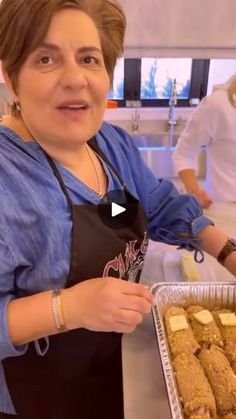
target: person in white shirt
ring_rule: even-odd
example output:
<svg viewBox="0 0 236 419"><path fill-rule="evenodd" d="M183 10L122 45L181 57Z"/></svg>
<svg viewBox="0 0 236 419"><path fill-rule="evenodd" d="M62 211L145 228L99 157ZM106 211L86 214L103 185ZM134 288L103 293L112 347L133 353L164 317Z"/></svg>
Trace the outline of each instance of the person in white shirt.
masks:
<svg viewBox="0 0 236 419"><path fill-rule="evenodd" d="M223 85L219 85L215 87L212 94L204 98L199 105L193 112L178 140L177 146L173 155L173 162L176 170L185 186L187 192L195 195L203 208L209 207L213 201L218 202L236 202L236 75L234 75ZM207 170L203 188L199 184L196 175L196 169L197 159L202 146L205 146Z"/></svg>

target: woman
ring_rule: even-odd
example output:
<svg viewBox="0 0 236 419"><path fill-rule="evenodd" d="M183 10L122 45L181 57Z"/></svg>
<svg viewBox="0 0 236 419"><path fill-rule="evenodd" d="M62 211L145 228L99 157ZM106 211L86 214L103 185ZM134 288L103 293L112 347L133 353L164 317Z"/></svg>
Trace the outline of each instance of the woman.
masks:
<svg viewBox="0 0 236 419"><path fill-rule="evenodd" d="M224 85L216 86L212 94L204 98L193 113L179 139L173 157L176 170L184 184L187 192L195 195L204 209L209 207L213 201L232 202L236 202L236 160L235 162L236 149L236 76L232 76ZM206 146L207 166L206 177L203 188L199 185L195 170L196 160L202 146Z"/></svg>
<svg viewBox="0 0 236 419"><path fill-rule="evenodd" d="M210 220L205 218L195 200L189 196L180 196L169 181L157 181L143 162L130 137L121 129L102 122L103 115L116 61L122 50L125 26L125 20L122 10L110 0L3 0L0 7L0 56L3 66L3 73L14 100L12 115L4 120L0 128L1 211L0 284L0 356L3 367L0 372L0 419L16 414L18 419L85 419L104 418L123 419L121 348L121 333L130 333L151 309L152 299L150 292L138 282L147 246L147 233L151 238L182 246L197 251L201 240L202 248L216 257L229 238L213 226ZM98 204L104 194L103 205L111 191L121 190L122 195L121 204L136 207L136 215L128 226L118 229L105 226L97 213ZM231 249L223 259L227 268L236 274L236 253Z"/></svg>

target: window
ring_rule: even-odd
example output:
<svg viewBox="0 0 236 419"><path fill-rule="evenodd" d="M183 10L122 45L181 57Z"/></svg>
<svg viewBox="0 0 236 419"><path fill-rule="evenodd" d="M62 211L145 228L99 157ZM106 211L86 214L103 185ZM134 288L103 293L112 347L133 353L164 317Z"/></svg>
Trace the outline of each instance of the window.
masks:
<svg viewBox="0 0 236 419"><path fill-rule="evenodd" d="M119 59L115 72L113 89L108 98L117 100L119 106L126 106L129 101L139 101L140 106L149 107L168 106L172 88L172 81L175 77L177 81L177 96L178 102L177 106L189 106L189 100L192 98L201 98L206 95L208 78L209 60L197 60L189 58L173 59L142 58L138 59Z"/></svg>
<svg viewBox="0 0 236 419"><path fill-rule="evenodd" d="M177 98L182 99L189 99L190 89L190 84L192 63L192 59L161 59L143 58L141 61L141 99L169 99L171 95L173 79L176 79L177 85Z"/></svg>
<svg viewBox="0 0 236 419"><path fill-rule="evenodd" d="M211 93L214 86L214 85L219 84L224 84L231 76L236 74L236 60L230 59L213 59L210 61L209 74L209 78L208 83L207 94Z"/></svg>
<svg viewBox="0 0 236 419"><path fill-rule="evenodd" d="M109 99L122 100L124 99L124 60L125 59L121 58L117 61L116 67L114 73L113 87L108 96Z"/></svg>

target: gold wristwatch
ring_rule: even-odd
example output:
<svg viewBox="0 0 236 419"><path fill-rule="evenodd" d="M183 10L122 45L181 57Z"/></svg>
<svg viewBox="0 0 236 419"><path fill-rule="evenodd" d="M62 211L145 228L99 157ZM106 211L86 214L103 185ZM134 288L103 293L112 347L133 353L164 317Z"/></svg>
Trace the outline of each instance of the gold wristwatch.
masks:
<svg viewBox="0 0 236 419"><path fill-rule="evenodd" d="M233 239L233 238L229 238L221 250L217 258L218 262L222 264L224 266L225 261L228 256L233 252L236 251L236 240Z"/></svg>

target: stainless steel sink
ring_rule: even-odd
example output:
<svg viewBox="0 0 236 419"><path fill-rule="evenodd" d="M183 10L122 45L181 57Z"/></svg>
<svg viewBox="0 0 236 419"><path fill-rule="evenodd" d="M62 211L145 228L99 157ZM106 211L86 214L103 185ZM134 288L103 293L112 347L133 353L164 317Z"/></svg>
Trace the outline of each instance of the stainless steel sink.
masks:
<svg viewBox="0 0 236 419"><path fill-rule="evenodd" d="M166 120L138 120L138 130L134 132L133 127L132 120L122 120L120 121L109 121L112 123L122 127L132 136L133 140L139 149L145 162L157 177L176 178L178 177L173 165L172 156L174 148L175 147L181 132L185 125L186 121L182 120L177 125L170 127ZM205 152L203 149L199 155L198 162L197 176L201 178L205 176L206 159L205 158Z"/></svg>
<svg viewBox="0 0 236 419"><path fill-rule="evenodd" d="M165 147L139 147L140 152L145 162L155 175L156 177L161 178L163 177L168 178L177 178L178 176L174 168L172 155L173 156L174 147ZM203 149L200 153L198 158L197 173L196 173L198 178L205 178L206 162L205 150Z"/></svg>

